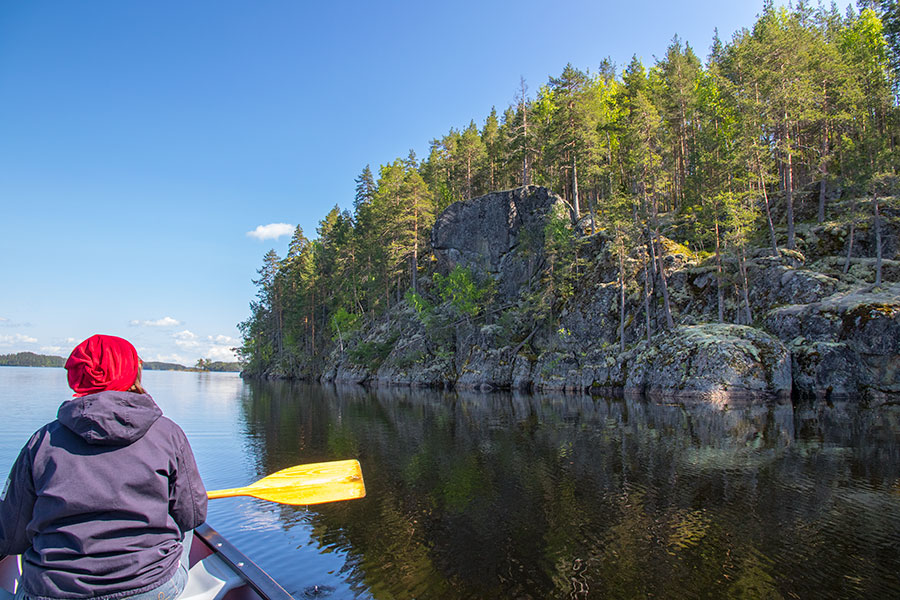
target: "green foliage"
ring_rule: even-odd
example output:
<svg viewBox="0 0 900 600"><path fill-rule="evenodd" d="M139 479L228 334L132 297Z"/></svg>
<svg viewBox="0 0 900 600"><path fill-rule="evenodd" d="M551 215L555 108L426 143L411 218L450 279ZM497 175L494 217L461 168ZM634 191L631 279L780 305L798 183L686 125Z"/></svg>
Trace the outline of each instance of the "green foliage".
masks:
<svg viewBox="0 0 900 600"><path fill-rule="evenodd" d="M207 361L206 366L206 370L212 372L237 372L241 370L240 363L236 362L214 361Z"/></svg>
<svg viewBox="0 0 900 600"><path fill-rule="evenodd" d="M422 362L426 356L425 352L420 350L413 350L405 353L398 357L394 363L398 369L408 369L414 365Z"/></svg>
<svg viewBox="0 0 900 600"><path fill-rule="evenodd" d="M434 273L434 282L440 297L444 302L448 302L459 314L469 318L475 317L491 299L495 290L495 282L491 279L482 284L478 283L470 270L458 265L445 277L438 273Z"/></svg>
<svg viewBox="0 0 900 600"><path fill-rule="evenodd" d="M415 310L419 317L424 319L426 317L431 313L433 307L431 305L422 295L412 291L413 290L408 290L405 296L407 303Z"/></svg>
<svg viewBox="0 0 900 600"><path fill-rule="evenodd" d="M516 343L520 342L526 337L529 332L530 327L533 327L534 323L527 319L524 311L519 308L514 308L503 311L498 319L497 324L500 328L500 338Z"/></svg>
<svg viewBox="0 0 900 600"><path fill-rule="evenodd" d="M732 254L763 240L773 250L794 246L794 197L811 186L870 194L882 174L900 170L900 18L896 0L869 0L844 15L829 7L811 8L805 1L786 8L767 1L756 21L725 43L717 35L705 64L690 46L675 36L661 58L646 66L635 56L620 73L605 59L596 73L568 64L530 94L522 79L511 104L503 110L492 109L480 127L473 119L433 139L423 162L411 154L371 169L367 165L356 179L351 212L335 206L322 220L312 241L298 227L284 259L271 250L264 257L248 319L240 325L243 340L238 352L247 373L263 373L284 361L316 364L326 357L337 331L373 322L405 297L431 332L445 340L455 320L428 305L425 294L431 293L470 321L493 293L462 272L434 276L434 289L423 289L417 279L431 275L429 240L436 214L455 202L526 184L546 185L565 199L580 219L588 209L594 219L584 231L603 231L616 238L616 254L634 259L648 229L677 240L694 251ZM578 263L579 248L569 224L554 216L545 231L519 237L519 257L544 250L547 268L541 289L531 289L517 312L522 319L545 319L573 293L585 266ZM839 212L832 195L822 194L818 220L865 226L864 217ZM620 266L633 288L644 268ZM522 330L512 317L504 329ZM649 285L652 295L662 286Z"/></svg>
<svg viewBox="0 0 900 600"><path fill-rule="evenodd" d="M213 361L210 359L199 358L194 366L194 370L210 372L237 372L241 370L241 365L237 362ZM181 369L177 368L174 370L184 370L183 366ZM179 365L173 365L176 367L182 367Z"/></svg>
<svg viewBox="0 0 900 600"><path fill-rule="evenodd" d="M360 320L360 316L355 314L349 313L344 307L340 307L332 314L331 323L333 336L333 340L337 340L340 336L344 336L353 331L359 326Z"/></svg>
<svg viewBox="0 0 900 600"><path fill-rule="evenodd" d="M749 240L749 236L753 229L756 222L760 216L760 211L753 198L746 194L741 195L730 193L722 193L719 197L719 202L724 208L727 220L728 232L726 238L733 246L740 247L746 246Z"/></svg>
<svg viewBox="0 0 900 600"><path fill-rule="evenodd" d="M20 352L13 354L0 355L0 366L16 366L39 367L63 367L65 363L65 359L57 356L41 355L30 352Z"/></svg>
<svg viewBox="0 0 900 600"><path fill-rule="evenodd" d="M399 338L399 333L394 333L388 339L381 341L374 340L367 342L361 342L347 351L348 357L353 364L365 367L372 371L376 371L390 354Z"/></svg>
<svg viewBox="0 0 900 600"><path fill-rule="evenodd" d="M567 211L560 209L549 214L544 229L544 253L548 262L547 281L547 292L563 302L573 295L574 289L575 275L577 266L576 259L576 239L572 232L572 225Z"/></svg>
<svg viewBox="0 0 900 600"><path fill-rule="evenodd" d="M191 369L183 365L175 363L171 363L155 361L144 361L141 367L145 370L160 370L183 371L187 371Z"/></svg>

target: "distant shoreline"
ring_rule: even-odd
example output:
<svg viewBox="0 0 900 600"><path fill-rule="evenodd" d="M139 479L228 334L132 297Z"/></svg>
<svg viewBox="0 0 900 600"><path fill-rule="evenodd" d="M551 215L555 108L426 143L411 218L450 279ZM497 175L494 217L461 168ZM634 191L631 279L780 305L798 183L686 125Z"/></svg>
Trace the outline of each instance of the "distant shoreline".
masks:
<svg viewBox="0 0 900 600"><path fill-rule="evenodd" d="M43 355L30 352L20 352L12 354L0 355L0 366L37 367L63 367L65 363L65 358L52 355ZM205 362L204 368L190 367L175 363L144 361L143 368L147 370L196 372L241 372L240 362Z"/></svg>

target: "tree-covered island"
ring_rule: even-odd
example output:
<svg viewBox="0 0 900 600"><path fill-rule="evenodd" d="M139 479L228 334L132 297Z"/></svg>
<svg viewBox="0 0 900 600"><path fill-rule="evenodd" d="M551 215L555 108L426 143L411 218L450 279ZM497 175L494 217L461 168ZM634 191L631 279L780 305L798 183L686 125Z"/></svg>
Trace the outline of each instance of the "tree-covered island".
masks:
<svg viewBox="0 0 900 600"><path fill-rule="evenodd" d="M64 358L58 356L37 354L32 352L19 352L16 353L0 355L0 366L16 366L39 367L63 367L65 362Z"/></svg>
<svg viewBox="0 0 900 600"><path fill-rule="evenodd" d="M513 105L434 140L427 158L411 155L359 174L352 212L336 207L323 218L312 240L297 227L284 258L271 251L265 256L240 350L245 375L395 384L586 391L593 387L668 393L754 392L819 395L864 393L878 399L900 391L900 202L897 197L900 154L900 10L893 0L861 2L861 11L809 6L803 1L786 10L767 2L756 22L726 42L716 37L705 62L678 38L649 67L635 57L621 72L604 60L594 72L569 65L532 93L523 80Z"/></svg>
<svg viewBox="0 0 900 600"><path fill-rule="evenodd" d="M240 363L234 362L215 361L200 358L192 368L176 363L153 361L142 361L142 367L146 370L204 371L215 372L235 372L240 371ZM66 359L59 356L38 354L30 352L20 352L12 354L0 355L0 366L54 367L64 367Z"/></svg>

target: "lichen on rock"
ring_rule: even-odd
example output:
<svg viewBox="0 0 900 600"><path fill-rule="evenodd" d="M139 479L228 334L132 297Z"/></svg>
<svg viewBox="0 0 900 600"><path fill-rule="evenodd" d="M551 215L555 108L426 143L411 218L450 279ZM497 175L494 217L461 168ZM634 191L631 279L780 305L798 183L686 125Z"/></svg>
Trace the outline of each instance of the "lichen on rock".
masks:
<svg viewBox="0 0 900 600"><path fill-rule="evenodd" d="M790 354L782 342L773 336L753 327L723 324L706 324L679 327L640 345L625 384L626 389L648 393L704 393L723 392L786 395L791 391L791 369Z"/></svg>

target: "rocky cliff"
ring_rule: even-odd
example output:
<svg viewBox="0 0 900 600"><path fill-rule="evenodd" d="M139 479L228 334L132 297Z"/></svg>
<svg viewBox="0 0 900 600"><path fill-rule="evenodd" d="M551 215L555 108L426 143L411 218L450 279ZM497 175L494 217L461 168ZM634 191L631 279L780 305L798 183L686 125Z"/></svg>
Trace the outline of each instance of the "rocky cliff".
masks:
<svg viewBox="0 0 900 600"><path fill-rule="evenodd" d="M900 393L900 243L900 215L886 203L882 235L883 283L873 286L875 234L859 230L851 257L845 256L847 230L834 223L798 226L798 249L773 256L770 249L751 250L746 263L748 295L744 298L735 276L739 269L734 261L726 261L725 322L718 322L718 277L712 256L700 255L664 236L661 242L673 327L666 326L658 277L648 265L642 245L633 245L622 257L615 235L602 227L574 226L568 204L544 188L530 186L453 204L436 220L432 238L434 258L430 272L421 274L420 302L398 304L374 329L358 333L343 351L334 350L324 374L323 380L386 385L452 386L476 389L532 389L583 392L598 388L660 395L697 395L714 399L744 394L825 396L843 393L884 400ZM472 276L471 286L485 291L477 311L462 312L449 300L446 276L459 267ZM551 253L548 226L563 220L571 230L574 265L561 280L559 259ZM620 270L627 275L624 293L619 284Z"/></svg>

